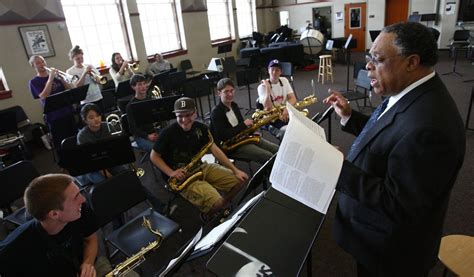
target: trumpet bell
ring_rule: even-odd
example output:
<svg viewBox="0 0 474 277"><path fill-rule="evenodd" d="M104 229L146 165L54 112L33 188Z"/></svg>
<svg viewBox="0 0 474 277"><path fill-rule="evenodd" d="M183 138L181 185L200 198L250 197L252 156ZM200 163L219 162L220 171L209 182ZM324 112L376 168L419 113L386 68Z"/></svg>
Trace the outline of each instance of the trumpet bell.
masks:
<svg viewBox="0 0 474 277"><path fill-rule="evenodd" d="M139 64L137 63L133 63L129 65L132 70L137 71L139 68Z"/></svg>

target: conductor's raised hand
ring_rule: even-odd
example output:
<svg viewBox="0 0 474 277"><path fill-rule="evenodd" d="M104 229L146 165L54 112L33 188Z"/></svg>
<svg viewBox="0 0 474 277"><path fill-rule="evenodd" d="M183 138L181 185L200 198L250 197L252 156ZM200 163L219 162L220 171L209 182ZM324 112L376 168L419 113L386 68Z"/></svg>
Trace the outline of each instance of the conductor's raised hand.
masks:
<svg viewBox="0 0 474 277"><path fill-rule="evenodd" d="M330 94L328 97L323 100L323 103L333 106L336 113L341 117L350 117L352 113L352 109L351 108L348 100L343 96L342 96L340 92L329 89L328 91Z"/></svg>

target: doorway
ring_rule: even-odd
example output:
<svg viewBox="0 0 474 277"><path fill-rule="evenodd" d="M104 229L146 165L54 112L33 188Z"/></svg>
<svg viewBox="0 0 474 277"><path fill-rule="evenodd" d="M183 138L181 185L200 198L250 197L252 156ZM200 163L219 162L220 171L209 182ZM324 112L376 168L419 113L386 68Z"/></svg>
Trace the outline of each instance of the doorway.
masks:
<svg viewBox="0 0 474 277"><path fill-rule="evenodd" d="M353 39L356 39L356 48L352 49L352 51L357 52L361 52L365 51L366 24L366 3L358 3L354 4L345 4L345 18L344 31L345 29L344 35L347 39L351 33Z"/></svg>
<svg viewBox="0 0 474 277"><path fill-rule="evenodd" d="M388 26L395 23L403 22L407 21L408 15L408 5L409 0L387 0L386 2L385 15L385 26Z"/></svg>
<svg viewBox="0 0 474 277"><path fill-rule="evenodd" d="M313 28L320 31L327 39L331 39L332 37L332 24L331 22L332 8L333 7L329 6L327 7L323 7L313 8Z"/></svg>

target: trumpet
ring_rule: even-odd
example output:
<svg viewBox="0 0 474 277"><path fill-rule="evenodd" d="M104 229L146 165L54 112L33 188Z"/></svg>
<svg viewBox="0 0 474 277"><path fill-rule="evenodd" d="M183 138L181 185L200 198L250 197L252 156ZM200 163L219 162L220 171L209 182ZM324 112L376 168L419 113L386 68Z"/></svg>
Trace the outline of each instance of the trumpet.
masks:
<svg viewBox="0 0 474 277"><path fill-rule="evenodd" d="M58 72L57 78L61 79L66 82L70 84L71 84L75 83L78 79L78 77L74 75L74 76L62 71L58 70L57 72ZM49 67L44 67L47 72L49 73L54 69Z"/></svg>
<svg viewBox="0 0 474 277"><path fill-rule="evenodd" d="M132 70L137 71L139 68L139 64L135 62L133 63L129 63L129 66Z"/></svg>
<svg viewBox="0 0 474 277"><path fill-rule="evenodd" d="M96 73L93 71L91 71L90 74L95 82L103 85L107 83L108 80L107 77Z"/></svg>

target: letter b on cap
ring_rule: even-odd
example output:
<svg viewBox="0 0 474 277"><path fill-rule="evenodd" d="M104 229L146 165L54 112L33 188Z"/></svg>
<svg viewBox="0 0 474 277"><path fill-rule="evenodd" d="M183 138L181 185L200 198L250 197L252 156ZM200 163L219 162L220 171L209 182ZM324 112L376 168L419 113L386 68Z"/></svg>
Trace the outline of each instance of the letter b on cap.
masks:
<svg viewBox="0 0 474 277"><path fill-rule="evenodd" d="M186 101L183 100L179 102L181 102L181 108L185 108L186 106Z"/></svg>

